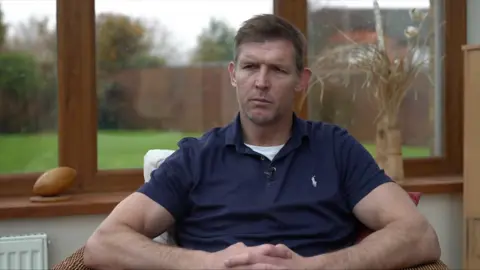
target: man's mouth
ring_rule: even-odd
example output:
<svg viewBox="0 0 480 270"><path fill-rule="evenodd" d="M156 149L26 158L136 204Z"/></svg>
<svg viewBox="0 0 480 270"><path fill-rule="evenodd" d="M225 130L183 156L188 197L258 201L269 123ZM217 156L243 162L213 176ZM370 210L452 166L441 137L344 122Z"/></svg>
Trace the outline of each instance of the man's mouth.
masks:
<svg viewBox="0 0 480 270"><path fill-rule="evenodd" d="M256 98L249 100L252 101L256 103L263 103L268 104L273 103L269 101L269 100L261 98Z"/></svg>

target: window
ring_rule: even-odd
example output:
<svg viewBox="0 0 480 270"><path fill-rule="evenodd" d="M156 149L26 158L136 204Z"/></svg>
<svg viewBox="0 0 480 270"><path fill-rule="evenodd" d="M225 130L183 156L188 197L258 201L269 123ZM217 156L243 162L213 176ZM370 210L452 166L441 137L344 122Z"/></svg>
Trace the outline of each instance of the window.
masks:
<svg viewBox="0 0 480 270"><path fill-rule="evenodd" d="M320 50L323 42L333 42L332 35L317 37L326 27L314 22L320 17L326 24L336 22L348 32L353 27L369 27L370 17L365 9L356 15L356 9L318 8L319 3L333 5L334 1L294 0L199 1L151 0L136 1L120 0L58 0L30 1L0 0L0 7L3 12L0 23L0 153L0 197L7 196L30 195L34 182L43 171L58 166L68 166L78 170L77 181L71 192L78 193L133 191L143 182L142 163L144 154L150 149L166 148L175 149L177 141L187 134L199 134L212 127L225 124L231 120L236 108L235 94L229 83L225 65L231 55L231 36L242 21L254 14L273 12L289 20L305 33L312 45L309 57ZM425 47L418 57L426 57L438 51L445 55L442 65L435 63L426 70L433 73L441 85L433 89L421 88L426 106L413 114L403 116L405 126L412 125L412 119L423 121L421 126L410 127L409 144L421 144L428 148L405 160L406 175L410 177L460 174L462 166L462 85L463 67L461 47L466 41L466 1L443 0L438 8L445 23L438 37L443 37ZM370 143L372 137L359 126L368 124L363 110L350 106L355 111L341 110L331 121L347 126L365 144ZM304 106L298 109L298 114L303 118L320 119L328 108L319 106L312 93ZM347 95L334 96L333 106L344 106L349 103ZM385 16L393 22L403 28L402 19ZM356 24L355 19L364 13L368 16ZM399 9L390 9L388 14L395 17ZM9 25L7 35L3 34L5 23ZM440 146L437 153L430 146ZM7 66L2 61L9 61Z"/></svg>
<svg viewBox="0 0 480 270"><path fill-rule="evenodd" d="M57 61L55 23L55 1L25 1L3 0L0 4L0 154L0 175L14 175L42 171L56 166L58 162L57 147L57 76L56 71ZM4 193L4 188L0 186L0 194Z"/></svg>
<svg viewBox="0 0 480 270"><path fill-rule="evenodd" d="M95 0L96 18L97 79L98 111L98 166L99 170L134 168L141 168L143 164L143 157L149 149L177 149L177 141L186 136L199 136L210 128L228 123L233 117L237 108L234 90L231 86L226 67L233 57L233 41L236 30L245 19L256 14L273 12L273 0L256 0L254 5L248 5L249 1L222 1L212 0L190 1L163 0L123 1L121 5L115 0Z"/></svg>
<svg viewBox="0 0 480 270"><path fill-rule="evenodd" d="M384 0L379 2L385 39L385 46L391 54L390 59L404 55L410 45L404 33L408 27L415 26L419 28L418 40L413 58L421 67L419 72L406 95L399 113L399 123L403 139L403 153L406 173L410 176L420 176L441 173L456 173L460 171L461 150L452 142L459 140L458 131L451 127L457 125L448 122L451 116L445 113L452 112L456 100L445 100L446 96L459 95L462 88L456 88L452 82L461 79L461 72L447 73L454 57L462 58L460 51L461 41L446 40L446 36L451 36L452 20L446 26L446 20L459 6L453 7L446 1L434 1L424 0L410 1ZM368 53L368 47L377 43L376 26L373 5L373 1L317 0L308 0L307 28L309 50L307 60L316 78L324 78L329 71L323 70L326 64L319 65L318 60L334 50L340 51L334 63L329 63L327 68L342 70L336 76L323 80L323 88L320 83L311 88L306 99L306 118L331 122L346 128L375 156L376 119L378 110L368 87L364 85L366 78L364 73L346 70L341 68L359 61L358 56L351 49L353 44L362 46L361 53ZM426 16L421 22L412 21L410 12L413 8Z"/></svg>
<svg viewBox="0 0 480 270"><path fill-rule="evenodd" d="M399 114L399 123L403 137L403 156L408 158L443 156L443 137L442 126L444 122L442 110L443 87L442 83L444 50L443 8L442 1L433 1L434 6L430 7L430 1L391 1L380 1L380 5L386 46L392 58L401 57L410 50L415 50L412 61L421 66L419 72L406 96ZM352 52L368 53L374 51L367 48L377 43L376 24L373 8L373 1L360 1L352 2L324 0L310 0L308 17L309 27L309 48L308 59L311 64L333 50L339 50L341 58L337 60L339 66L358 63L361 59ZM378 111L368 86L364 87L365 74L347 70L327 81L322 92L319 85L313 88L308 99L308 118L336 123L346 128L374 154L376 132L375 123ZM415 49L409 49L409 41L404 32L409 26L418 27L420 31ZM427 17L416 22L410 18L410 11L414 8ZM355 42L365 48L351 52L351 48ZM319 67L312 67L316 76L324 76L320 70L316 71ZM348 84L344 78L349 78Z"/></svg>

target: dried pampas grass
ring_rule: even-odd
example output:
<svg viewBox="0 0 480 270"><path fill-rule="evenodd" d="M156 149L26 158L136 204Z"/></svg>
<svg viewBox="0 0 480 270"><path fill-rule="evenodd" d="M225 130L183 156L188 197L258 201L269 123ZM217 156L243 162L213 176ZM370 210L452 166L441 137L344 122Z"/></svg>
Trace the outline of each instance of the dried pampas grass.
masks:
<svg viewBox="0 0 480 270"><path fill-rule="evenodd" d="M310 65L312 72L312 79L309 90L318 85L321 87L321 93L320 100L323 100L323 93L326 81L334 79L345 85L350 84L350 75L361 73L365 75L365 79L361 87L367 89L376 102L378 109L377 121L381 116L385 116L389 119L395 119L402 103L415 78L428 63L428 59L419 58L421 48L427 45L428 37L420 44L419 32L428 14L415 9L410 11L410 16L416 25L406 27L404 33L407 38L408 44L406 52L402 55L396 55L385 47L385 41L378 2L374 0L374 12L376 25L377 43L373 44L357 43L340 30L338 30L350 44L324 50L313 61ZM302 106L308 95L308 91L302 100ZM396 120L390 125L397 125Z"/></svg>
<svg viewBox="0 0 480 270"><path fill-rule="evenodd" d="M427 67L429 59L422 59L420 50L426 47L432 33L427 36L421 45L419 33L429 13L414 9L410 10L410 16L413 25L406 27L404 33L408 42L406 51L399 55L395 55L395 51L390 51L385 45L385 40L380 9L378 2L374 0L374 14L377 40L376 44L357 43L340 30L339 31L349 43L345 45L324 50L310 65L312 72L312 81L308 90L300 102L300 107L303 105L311 89L320 84L320 99L322 103L325 85L328 80L340 81L344 85L350 85L350 76L361 73L365 75L361 88L367 89L371 94L378 110L378 114L375 120L377 124L377 161L381 167L385 168L392 178L403 179L403 171L401 147L401 137L398 127L398 116L402 103L414 80L423 68ZM400 172L389 167L400 167Z"/></svg>

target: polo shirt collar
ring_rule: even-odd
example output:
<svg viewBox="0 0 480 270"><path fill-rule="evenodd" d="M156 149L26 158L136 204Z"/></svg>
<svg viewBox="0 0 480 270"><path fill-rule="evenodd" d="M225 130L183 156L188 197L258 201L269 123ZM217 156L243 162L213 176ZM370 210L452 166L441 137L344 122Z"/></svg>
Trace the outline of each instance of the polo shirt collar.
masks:
<svg viewBox="0 0 480 270"><path fill-rule="evenodd" d="M244 148L243 132L240 117L240 113L237 113L235 119L227 126L225 140L226 145L235 145L237 149ZM303 138L308 136L307 129L307 125L306 121L297 117L295 113L292 113L293 120L292 123L292 135L289 141L295 145L295 146L299 146Z"/></svg>

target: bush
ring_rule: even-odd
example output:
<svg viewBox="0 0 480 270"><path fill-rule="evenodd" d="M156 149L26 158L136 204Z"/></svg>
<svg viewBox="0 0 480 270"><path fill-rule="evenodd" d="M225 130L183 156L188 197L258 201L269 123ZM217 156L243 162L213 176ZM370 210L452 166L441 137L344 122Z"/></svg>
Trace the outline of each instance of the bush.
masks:
<svg viewBox="0 0 480 270"><path fill-rule="evenodd" d="M100 90L98 94L98 130L114 130L122 128L122 122L120 118L121 105L125 100L124 93L125 95L125 90L121 85L116 82L105 82L100 85Z"/></svg>
<svg viewBox="0 0 480 270"><path fill-rule="evenodd" d="M29 54L18 52L5 52L0 54L0 91L19 98L24 99L34 94L36 89L41 83L40 79L38 66L33 56Z"/></svg>
<svg viewBox="0 0 480 270"><path fill-rule="evenodd" d="M30 132L38 131L41 127L39 121L42 117L41 113L43 109L40 101L43 99L39 95L39 91L42 85L40 70L33 56L29 54L18 52L4 52L0 54L0 132L7 133Z"/></svg>

